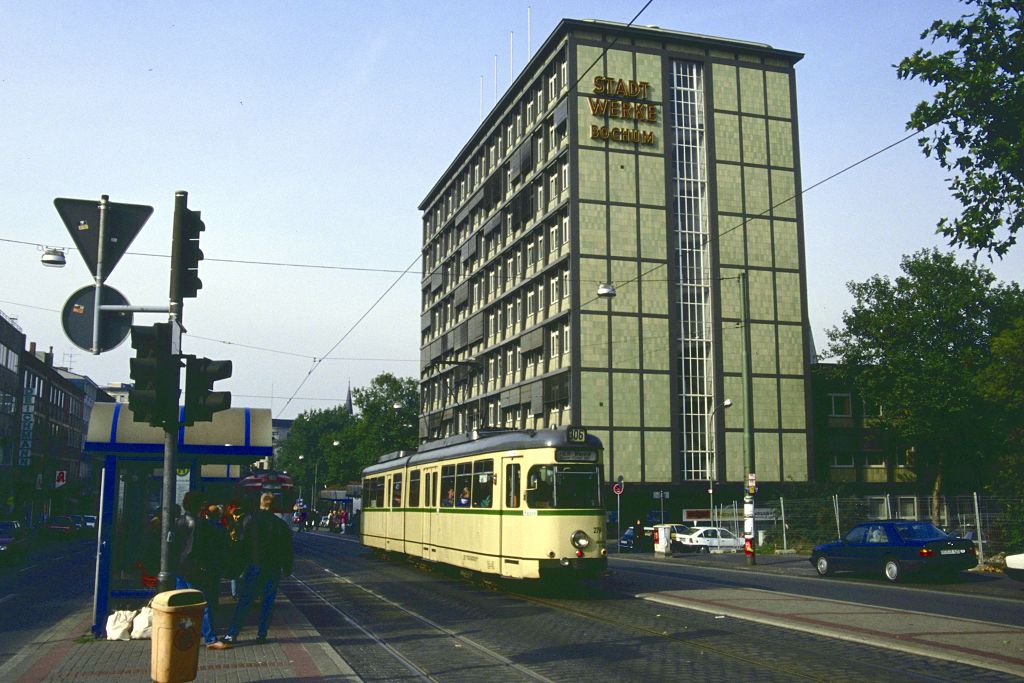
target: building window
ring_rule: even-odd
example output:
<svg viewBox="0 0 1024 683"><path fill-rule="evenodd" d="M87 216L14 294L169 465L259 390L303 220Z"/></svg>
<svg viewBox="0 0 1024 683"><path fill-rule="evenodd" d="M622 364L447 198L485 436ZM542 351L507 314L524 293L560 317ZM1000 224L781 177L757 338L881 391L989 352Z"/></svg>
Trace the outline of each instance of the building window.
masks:
<svg viewBox="0 0 1024 683"><path fill-rule="evenodd" d="M917 505L917 499L913 496L898 496L896 503L896 516L901 519L908 519L915 520L918 518Z"/></svg>
<svg viewBox="0 0 1024 683"><path fill-rule="evenodd" d="M871 519L886 519L889 517L886 497L882 496L873 496L865 498L868 508L868 517Z"/></svg>
<svg viewBox="0 0 1024 683"><path fill-rule="evenodd" d="M832 457L832 467L841 468L854 468L854 457L852 453L834 453Z"/></svg>
<svg viewBox="0 0 1024 683"><path fill-rule="evenodd" d="M865 454L866 462L866 467L873 468L884 468L886 465L884 454L877 452L869 452Z"/></svg>
<svg viewBox="0 0 1024 683"><path fill-rule="evenodd" d="M849 417L852 415L851 408L851 396L848 392L844 394L829 394L831 405L830 417Z"/></svg>

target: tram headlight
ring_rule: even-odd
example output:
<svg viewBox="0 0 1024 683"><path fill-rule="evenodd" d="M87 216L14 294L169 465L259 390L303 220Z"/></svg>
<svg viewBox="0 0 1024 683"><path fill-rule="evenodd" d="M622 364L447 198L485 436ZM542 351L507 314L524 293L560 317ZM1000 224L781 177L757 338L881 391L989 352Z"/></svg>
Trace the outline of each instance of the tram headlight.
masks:
<svg viewBox="0 0 1024 683"><path fill-rule="evenodd" d="M573 546L581 550L587 548L591 542L590 538L583 530L576 530L571 536L571 542Z"/></svg>

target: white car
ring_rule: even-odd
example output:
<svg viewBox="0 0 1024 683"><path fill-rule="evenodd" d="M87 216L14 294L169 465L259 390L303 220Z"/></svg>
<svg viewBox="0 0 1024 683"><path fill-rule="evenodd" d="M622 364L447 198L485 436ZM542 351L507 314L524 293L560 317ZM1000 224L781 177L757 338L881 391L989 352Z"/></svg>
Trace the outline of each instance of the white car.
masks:
<svg viewBox="0 0 1024 683"><path fill-rule="evenodd" d="M1010 578L1019 581L1024 581L1024 553L1006 556L1005 574Z"/></svg>
<svg viewBox="0 0 1024 683"><path fill-rule="evenodd" d="M678 541L683 551L688 552L709 553L715 551L721 552L726 551L732 552L742 549L744 544L744 538L735 536L729 529L713 527L697 527L691 533L680 536Z"/></svg>

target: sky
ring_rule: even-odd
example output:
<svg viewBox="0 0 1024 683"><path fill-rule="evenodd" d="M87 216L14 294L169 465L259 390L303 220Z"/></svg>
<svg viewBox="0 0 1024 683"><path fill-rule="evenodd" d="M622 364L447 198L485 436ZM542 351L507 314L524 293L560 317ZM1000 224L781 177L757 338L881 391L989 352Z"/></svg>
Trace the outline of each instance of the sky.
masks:
<svg viewBox="0 0 1024 683"><path fill-rule="evenodd" d="M631 21L645 0L605 2L499 1L397 2L69 2L0 0L0 253L0 307L43 351L53 347L55 362L102 384L128 382L129 341L97 357L72 345L62 330L59 312L73 292L93 281L78 252L69 250L63 270L41 266L42 246L74 245L52 203L58 197L152 205L155 211L106 282L136 306L166 306L174 193L188 191L190 208L202 211L203 289L184 305L184 353L234 361L234 375L216 386L233 392L233 405L272 409L275 418L343 403L348 386L365 387L379 372L418 376L421 215L416 208L480 123L481 93L486 112L562 18ZM835 2L768 0L694 3L654 0L636 23L683 31L754 41L805 54L796 71L802 176L806 188L903 137L912 107L931 93L924 84L896 80L894 64L923 44L918 36L933 20L964 14L965 6L948 0ZM806 193L803 198L810 323L819 352L853 301L845 284L880 274L895 277L902 255L946 243L934 231L940 216L957 214L941 169L910 140ZM1018 245L1007 258L988 264L1000 280L1022 281L1024 246ZM163 314L136 313L136 326L166 320Z"/></svg>

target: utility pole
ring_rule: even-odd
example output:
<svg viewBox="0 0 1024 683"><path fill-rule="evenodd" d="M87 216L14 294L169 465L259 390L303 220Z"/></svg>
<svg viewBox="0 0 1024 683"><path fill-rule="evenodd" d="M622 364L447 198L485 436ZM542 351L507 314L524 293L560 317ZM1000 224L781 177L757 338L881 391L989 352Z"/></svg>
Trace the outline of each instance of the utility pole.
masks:
<svg viewBox="0 0 1024 683"><path fill-rule="evenodd" d="M745 468L747 476L744 486L744 549L748 565L756 565L756 536L755 532L754 495L756 491L755 460L755 446L753 426L752 358L750 319L749 286L747 272L741 272L738 277L741 292L742 310L742 347L743 355L742 380L744 387L744 399L743 412L744 418Z"/></svg>

